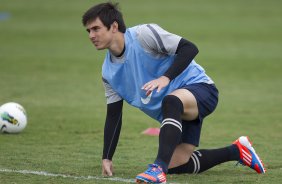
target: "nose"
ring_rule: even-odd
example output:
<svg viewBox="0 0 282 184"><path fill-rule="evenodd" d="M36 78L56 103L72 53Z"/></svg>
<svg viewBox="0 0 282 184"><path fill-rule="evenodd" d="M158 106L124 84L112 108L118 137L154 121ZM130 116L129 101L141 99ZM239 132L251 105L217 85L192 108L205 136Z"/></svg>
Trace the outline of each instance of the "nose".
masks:
<svg viewBox="0 0 282 184"><path fill-rule="evenodd" d="M95 39L96 35L94 31L90 31L89 34L89 38L91 39Z"/></svg>

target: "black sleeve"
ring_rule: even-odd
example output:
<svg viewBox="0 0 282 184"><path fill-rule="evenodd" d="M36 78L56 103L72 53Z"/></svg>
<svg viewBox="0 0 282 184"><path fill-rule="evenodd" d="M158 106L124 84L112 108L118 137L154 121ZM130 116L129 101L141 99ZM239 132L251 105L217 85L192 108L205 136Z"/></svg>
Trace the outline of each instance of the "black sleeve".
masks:
<svg viewBox="0 0 282 184"><path fill-rule="evenodd" d="M170 80L171 81L174 79L187 68L194 58L198 53L199 52L197 47L191 42L188 41L183 38L182 38L179 43L176 52L177 55L173 63L168 69L165 73L164 76L168 77Z"/></svg>
<svg viewBox="0 0 282 184"><path fill-rule="evenodd" d="M122 124L122 114L123 100L113 103L107 105L107 112L105 124L104 129L104 143L103 154L102 159L107 159L112 160L119 138L120 133Z"/></svg>

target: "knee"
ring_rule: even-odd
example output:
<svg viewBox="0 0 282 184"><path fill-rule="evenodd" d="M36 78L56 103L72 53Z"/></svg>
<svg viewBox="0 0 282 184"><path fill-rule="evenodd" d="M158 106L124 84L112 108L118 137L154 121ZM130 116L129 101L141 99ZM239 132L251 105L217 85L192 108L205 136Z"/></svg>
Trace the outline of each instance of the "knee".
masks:
<svg viewBox="0 0 282 184"><path fill-rule="evenodd" d="M179 110L182 114L183 112L183 104L181 100L177 97L173 95L168 95L164 97L162 101L162 110L165 111L170 109L173 108Z"/></svg>

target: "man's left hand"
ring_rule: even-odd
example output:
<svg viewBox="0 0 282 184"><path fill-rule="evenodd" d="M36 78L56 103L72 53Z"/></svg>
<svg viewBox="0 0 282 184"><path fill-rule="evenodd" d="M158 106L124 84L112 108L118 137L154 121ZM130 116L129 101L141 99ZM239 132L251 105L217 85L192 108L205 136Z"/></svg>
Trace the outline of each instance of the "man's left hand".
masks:
<svg viewBox="0 0 282 184"><path fill-rule="evenodd" d="M162 76L157 79L155 79L146 83L147 84L143 85L142 89L146 91L146 95L148 96L153 90L157 88L157 92L160 92L161 89L165 87L169 84L170 80L169 78L165 76Z"/></svg>

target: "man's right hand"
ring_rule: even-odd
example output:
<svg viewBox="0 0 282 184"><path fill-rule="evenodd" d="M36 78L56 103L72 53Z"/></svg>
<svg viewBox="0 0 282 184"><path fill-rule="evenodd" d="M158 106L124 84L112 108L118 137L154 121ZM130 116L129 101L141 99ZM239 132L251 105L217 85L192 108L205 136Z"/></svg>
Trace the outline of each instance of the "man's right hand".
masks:
<svg viewBox="0 0 282 184"><path fill-rule="evenodd" d="M107 159L103 159L102 162L102 175L105 176L112 176L113 174L113 166L112 161Z"/></svg>

